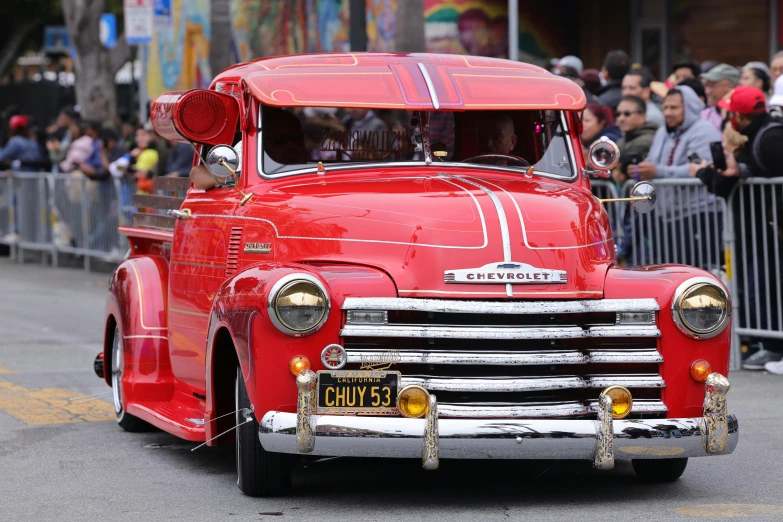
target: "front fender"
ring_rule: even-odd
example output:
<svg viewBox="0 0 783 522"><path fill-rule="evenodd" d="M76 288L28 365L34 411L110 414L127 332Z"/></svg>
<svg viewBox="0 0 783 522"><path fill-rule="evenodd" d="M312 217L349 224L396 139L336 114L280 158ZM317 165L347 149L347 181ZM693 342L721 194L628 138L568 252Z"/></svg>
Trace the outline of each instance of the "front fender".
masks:
<svg viewBox="0 0 783 522"><path fill-rule="evenodd" d="M123 349L125 353L124 390L125 399L144 400L148 395L155 400L167 400L173 390L167 335L166 308L168 281L168 265L164 258L157 256L142 256L123 261L115 270L110 281L106 310L104 349L104 358L107 368L111 368L111 345L114 332L111 326L113 319L123 340ZM105 372L105 378L110 385L110 372Z"/></svg>
<svg viewBox="0 0 783 522"><path fill-rule="evenodd" d="M721 281L710 273L694 267L681 265L654 265L642 267L612 267L607 274L605 288L605 298L655 298L659 305L658 326L661 332L658 348L664 360L659 369L665 382L662 397L669 410L667 416L671 418L700 416L704 399L704 384L694 381L690 376L689 370L692 362L697 359L705 359L710 363L713 371L728 376L731 338L731 323L716 337L704 340L694 339L683 334L675 324L671 311L674 292L680 284L694 277L705 277L711 279L729 295L728 291Z"/></svg>
<svg viewBox="0 0 783 522"><path fill-rule="evenodd" d="M265 263L248 267L227 280L216 294L211 312L207 351L207 409L206 416L208 431L217 410L213 367L222 347L218 345L218 332L224 327L230 334L251 402L254 406L256 418L260 420L265 412L272 410L295 412L296 408L296 382L288 367L290 360L297 355L308 356L314 371L323 369L319 353L329 344L339 342L339 334L342 324L341 305L347 296L378 297L397 297L396 288L390 277L382 271L370 267L347 265L281 263ZM324 326L312 334L301 337L293 337L278 330L269 319L267 308L270 288L282 277L297 272L312 275L323 283L330 297L330 312Z"/></svg>

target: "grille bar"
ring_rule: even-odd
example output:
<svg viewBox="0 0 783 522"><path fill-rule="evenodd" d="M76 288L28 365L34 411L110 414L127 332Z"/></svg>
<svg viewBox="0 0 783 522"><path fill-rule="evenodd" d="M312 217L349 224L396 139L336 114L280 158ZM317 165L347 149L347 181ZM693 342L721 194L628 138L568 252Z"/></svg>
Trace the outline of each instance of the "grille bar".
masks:
<svg viewBox="0 0 783 522"><path fill-rule="evenodd" d="M472 403L460 404L438 403L439 415L446 417L461 418L532 418L565 417L596 414L598 410L598 400L593 400L586 403L577 401L553 403L530 403L526 404L508 403ZM631 414L660 414L668 412L668 407L660 400L634 400Z"/></svg>
<svg viewBox="0 0 783 522"><path fill-rule="evenodd" d="M481 339L512 340L517 339L572 339L618 337L660 337L660 330L654 326L602 326L586 328L572 327L541 328L537 327L496 327L492 328L478 327L466 327L446 325L432 326L380 325L365 325L347 324L339 334L343 337L375 337Z"/></svg>
<svg viewBox="0 0 783 522"><path fill-rule="evenodd" d="M661 388L665 386L663 379L656 375L617 375L597 376L584 378L576 376L527 377L505 378L465 378L413 375L403 375L401 386L418 385L430 391L467 392L526 392L548 390L603 388L614 385L624 386L630 388Z"/></svg>
<svg viewBox="0 0 783 522"><path fill-rule="evenodd" d="M561 301L495 302L404 298L360 298L350 297L345 299L342 310L386 310L415 311L443 313L509 314L575 313L591 313L633 311L640 312L656 312L660 309L655 299L616 299Z"/></svg>
<svg viewBox="0 0 783 522"><path fill-rule="evenodd" d="M639 350L591 351L586 354L576 351L517 352L511 351L482 352L470 351L399 350L398 364L435 364L523 366L536 365L574 364L597 363L659 363L664 360L656 349ZM387 350L347 349L348 363L362 363L366 361L379 360L389 355Z"/></svg>

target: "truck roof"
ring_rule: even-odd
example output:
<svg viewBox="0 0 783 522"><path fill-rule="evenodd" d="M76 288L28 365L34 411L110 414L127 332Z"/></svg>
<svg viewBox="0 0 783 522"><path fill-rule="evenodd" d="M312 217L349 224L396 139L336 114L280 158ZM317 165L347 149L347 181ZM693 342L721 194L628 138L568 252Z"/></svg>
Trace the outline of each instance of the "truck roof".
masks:
<svg viewBox="0 0 783 522"><path fill-rule="evenodd" d="M554 75L535 65L493 58L457 55L384 53L323 53L264 58L236 65L219 74L214 82L233 82L244 80L253 96L266 105L290 107L365 107L424 111L441 110L583 110L586 102L582 88L570 80Z"/></svg>

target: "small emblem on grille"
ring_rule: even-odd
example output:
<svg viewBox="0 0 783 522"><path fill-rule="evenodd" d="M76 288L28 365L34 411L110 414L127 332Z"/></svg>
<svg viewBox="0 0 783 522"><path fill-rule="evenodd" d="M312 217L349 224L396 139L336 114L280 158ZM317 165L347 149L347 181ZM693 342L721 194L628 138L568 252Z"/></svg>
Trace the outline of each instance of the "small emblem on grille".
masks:
<svg viewBox="0 0 783 522"><path fill-rule="evenodd" d="M347 361L347 355L344 348L337 344L330 344L321 352L321 361L326 368L338 370L344 367Z"/></svg>
<svg viewBox="0 0 783 522"><path fill-rule="evenodd" d="M365 370L384 370L390 368L391 366L400 362L401 358L400 352L395 350L396 351L390 351L369 355L361 355L361 364L360 369Z"/></svg>
<svg viewBox="0 0 783 522"><path fill-rule="evenodd" d="M267 254L271 253L271 249L272 247L271 243L247 242L244 247L244 253L256 253Z"/></svg>
<svg viewBox="0 0 783 522"><path fill-rule="evenodd" d="M545 284L568 283L567 271L538 268L524 263L508 262L489 263L479 268L451 270L444 271L444 283L491 284Z"/></svg>

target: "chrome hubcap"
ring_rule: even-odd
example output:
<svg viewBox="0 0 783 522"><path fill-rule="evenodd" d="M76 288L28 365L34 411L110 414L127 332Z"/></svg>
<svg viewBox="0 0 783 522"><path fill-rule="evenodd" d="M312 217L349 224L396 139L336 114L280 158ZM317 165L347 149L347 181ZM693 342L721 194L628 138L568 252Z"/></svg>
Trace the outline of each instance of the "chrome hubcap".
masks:
<svg viewBox="0 0 783 522"><path fill-rule="evenodd" d="M122 376L124 364L122 346L118 329L116 329L114 337L112 351L112 387L115 413L118 415L122 413L122 393L121 388Z"/></svg>

